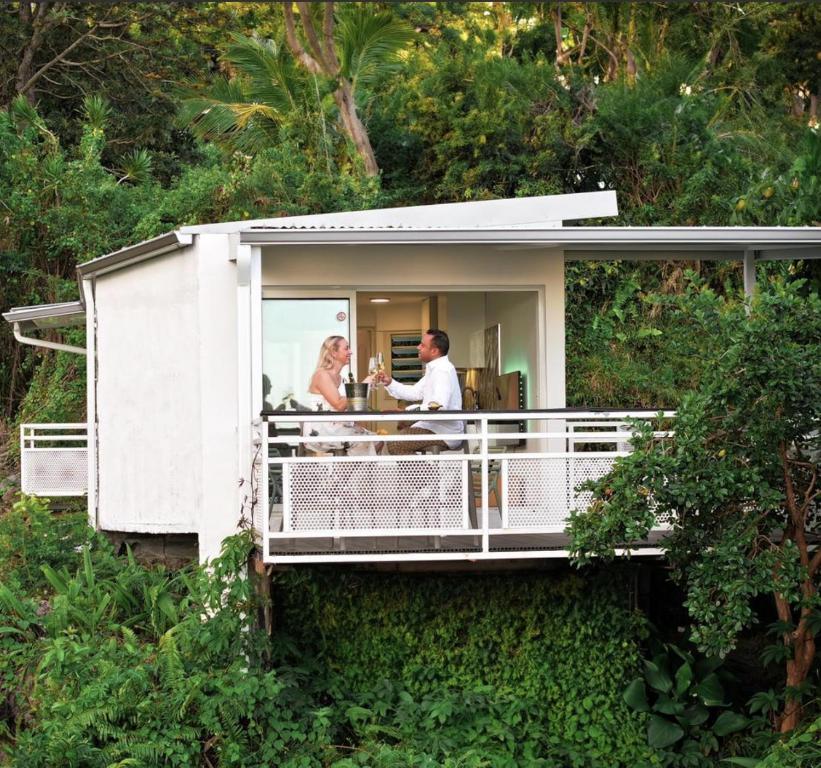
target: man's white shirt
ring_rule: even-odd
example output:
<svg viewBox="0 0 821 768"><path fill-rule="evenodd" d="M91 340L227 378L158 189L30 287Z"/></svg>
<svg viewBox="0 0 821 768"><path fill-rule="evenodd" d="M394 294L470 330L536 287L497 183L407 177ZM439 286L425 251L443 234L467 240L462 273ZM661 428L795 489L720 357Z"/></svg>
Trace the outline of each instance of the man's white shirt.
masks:
<svg viewBox="0 0 821 768"><path fill-rule="evenodd" d="M419 382L409 385L394 381L386 387L388 393L395 398L415 402L421 401L421 410L427 410L430 402L438 403L445 410L462 410L462 398L456 370L447 356L441 356L427 363L425 373ZM416 421L412 426L440 434L464 434L464 421ZM453 441L445 440L452 449L460 446L461 440Z"/></svg>

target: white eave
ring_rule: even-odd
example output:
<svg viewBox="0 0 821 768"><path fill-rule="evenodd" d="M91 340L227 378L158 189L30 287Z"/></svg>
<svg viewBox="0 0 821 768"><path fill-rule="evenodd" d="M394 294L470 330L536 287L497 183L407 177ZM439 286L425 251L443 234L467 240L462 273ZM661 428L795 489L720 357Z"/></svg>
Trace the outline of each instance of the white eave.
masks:
<svg viewBox="0 0 821 768"><path fill-rule="evenodd" d="M645 258L682 259L722 259L741 258L746 253L752 253L756 259L821 259L821 228L811 227L567 227L551 229L479 229L475 228L407 229L364 228L354 229L291 229L252 226L240 234L242 243L251 245L328 244L366 245L383 243L402 244L487 244L520 248L561 249L568 260Z"/></svg>
<svg viewBox="0 0 821 768"><path fill-rule="evenodd" d="M91 260L77 266L78 279L94 276L99 276L151 258L190 246L193 242L193 235L184 233L180 231L173 231Z"/></svg>
<svg viewBox="0 0 821 768"><path fill-rule="evenodd" d="M21 332L26 332L39 329L50 329L85 325L85 311L80 301L12 308L1 316L12 325L16 324Z"/></svg>

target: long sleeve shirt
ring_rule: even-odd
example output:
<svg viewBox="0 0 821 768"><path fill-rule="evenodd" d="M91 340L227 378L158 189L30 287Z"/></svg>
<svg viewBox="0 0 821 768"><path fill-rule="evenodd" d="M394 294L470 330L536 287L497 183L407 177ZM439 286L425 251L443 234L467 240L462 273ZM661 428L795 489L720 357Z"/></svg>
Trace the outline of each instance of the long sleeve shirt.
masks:
<svg viewBox="0 0 821 768"><path fill-rule="evenodd" d="M427 410L430 402L438 403L445 410L462 410L462 399L456 369L445 355L427 363L425 373L421 380L414 384L403 384L394 380L386 388L388 393L395 398L414 402L421 401L421 410ZM464 434L464 422L439 420L433 421L423 421L414 422L413 427L425 429L438 434ZM456 448L461 444L461 440L444 440L452 448Z"/></svg>

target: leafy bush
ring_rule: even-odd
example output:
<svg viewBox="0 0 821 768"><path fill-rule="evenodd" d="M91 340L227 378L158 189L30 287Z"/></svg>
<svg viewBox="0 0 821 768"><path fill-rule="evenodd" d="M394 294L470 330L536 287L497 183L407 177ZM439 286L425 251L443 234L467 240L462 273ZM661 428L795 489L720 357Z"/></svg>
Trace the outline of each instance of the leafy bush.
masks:
<svg viewBox="0 0 821 768"><path fill-rule="evenodd" d="M249 546L247 536L227 541L222 555L210 568L172 574L142 567L131 557L119 559L100 540L85 548L77 574L46 566L45 573L55 592L47 611L34 611L30 601L10 599L0 591L0 637L24 638L15 657L20 675L16 683L24 692L16 698L18 715L5 731L15 739L10 751L13 765L53 768L59 766L108 766L112 764L187 766L210 763L225 766L268 765L319 766L317 744L325 743L323 721L314 719L297 687L299 677L261 668L267 640L248 623L254 612L253 590L242 574ZM19 714L21 700L26 702L24 714Z"/></svg>
<svg viewBox="0 0 821 768"><path fill-rule="evenodd" d="M749 721L743 716L730 710L721 711L716 717L711 709L727 707L720 669L723 660L715 658L696 659L692 654L673 645L666 645L650 660L644 659L644 676L633 680L624 692L624 700L634 711L650 713L646 732L649 745L665 753L664 766L709 766L713 761L708 757L719 749L719 739L746 727ZM653 692L649 700L648 692Z"/></svg>
<svg viewBox="0 0 821 768"><path fill-rule="evenodd" d="M327 670L327 695L350 716L346 739L351 745L367 739L401 743L440 762L448 755L469 754L470 746L478 743L478 752L496 755L489 765L515 765L538 759L533 765L592 766L632 765L654 761L643 734L643 717L632 715L621 698L622 690L639 663L638 642L644 631L641 619L622 606L625 583L611 573L587 580L572 575L532 574L524 576L430 576L345 575L338 572L301 572L280 577L275 602L282 610L280 630L293 636L294 646L322 660Z"/></svg>
<svg viewBox="0 0 821 768"><path fill-rule="evenodd" d="M74 566L78 558L77 551L88 539L87 516L85 511L56 515L49 510L46 502L35 497L22 496L8 511L0 514L0 582L33 595L42 594L48 587L48 583L41 569L43 565L58 569Z"/></svg>

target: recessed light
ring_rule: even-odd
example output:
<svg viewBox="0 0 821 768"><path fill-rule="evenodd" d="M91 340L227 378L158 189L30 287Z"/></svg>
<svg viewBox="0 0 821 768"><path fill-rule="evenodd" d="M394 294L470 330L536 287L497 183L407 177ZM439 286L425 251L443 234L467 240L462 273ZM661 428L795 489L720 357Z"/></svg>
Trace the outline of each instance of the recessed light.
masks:
<svg viewBox="0 0 821 768"><path fill-rule="evenodd" d="M381 297L383 298L372 298L370 299L370 303L376 303L378 304L387 303L391 302L389 298Z"/></svg>

